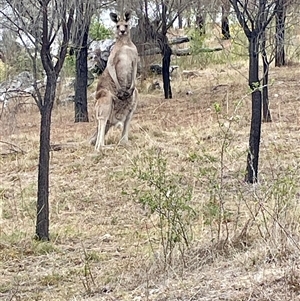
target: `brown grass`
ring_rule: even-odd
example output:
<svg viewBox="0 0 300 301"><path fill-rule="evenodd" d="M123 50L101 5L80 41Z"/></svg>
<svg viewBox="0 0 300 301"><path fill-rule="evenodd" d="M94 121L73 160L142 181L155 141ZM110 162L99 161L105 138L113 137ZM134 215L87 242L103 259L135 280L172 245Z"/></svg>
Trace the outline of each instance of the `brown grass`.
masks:
<svg viewBox="0 0 300 301"><path fill-rule="evenodd" d="M24 151L0 157L0 198L2 215L0 221L0 300L300 300L299 239L299 170L300 154L299 133L300 123L298 66L271 70L270 78L276 79L270 89L270 103L273 122L262 125L262 134L260 164L260 183L252 187L243 182L250 123L250 97L245 76L248 69L242 64L239 70L224 66L217 66L199 70L200 76L188 79L179 77L172 82L174 99L164 100L161 93L153 95L141 94L137 111L132 120L129 146L125 148L120 146L97 153L87 142L95 127L95 122L73 124L73 105L54 107L51 143L72 143L74 147L51 152L50 187L50 221L51 243L34 242L39 136L39 115L36 109L21 111L12 117L7 112L0 119L0 140L16 145ZM157 218L149 216L147 211L134 196L133 189L143 190L144 184L131 174L135 158L150 156L149 149L158 149L167 160L169 172L180 176L193 187L192 206L197 213L193 226L194 237L190 249L185 251L185 267L176 252L173 265L167 270L163 269L161 249L157 236ZM107 139L112 143L116 143L120 133L114 129ZM214 103L219 103L222 113L216 114Z"/></svg>

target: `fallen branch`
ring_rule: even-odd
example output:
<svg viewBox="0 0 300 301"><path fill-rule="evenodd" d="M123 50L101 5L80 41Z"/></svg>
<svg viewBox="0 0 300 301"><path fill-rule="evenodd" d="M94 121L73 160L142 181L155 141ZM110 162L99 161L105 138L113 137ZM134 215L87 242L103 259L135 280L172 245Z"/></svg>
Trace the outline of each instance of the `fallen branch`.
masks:
<svg viewBox="0 0 300 301"><path fill-rule="evenodd" d="M61 143L59 144L51 144L50 146L50 150L53 151L60 151L64 149L76 149L76 148L78 145L78 143Z"/></svg>
<svg viewBox="0 0 300 301"><path fill-rule="evenodd" d="M191 40L190 38L186 36L181 36L183 37L178 37L171 39L169 44L171 45L175 45L183 43L188 42Z"/></svg>
<svg viewBox="0 0 300 301"><path fill-rule="evenodd" d="M181 56L192 55L193 53L192 49L190 48L185 48L183 49L172 49L172 54L177 56ZM148 49L143 53L139 54L142 56L145 56L157 54L161 54L161 50L157 47L149 49ZM215 48L207 48L197 49L197 53L207 53L219 51L221 51L224 49L221 47L217 47Z"/></svg>
<svg viewBox="0 0 300 301"><path fill-rule="evenodd" d="M2 149L0 153L1 156L5 156L18 153L24 154L27 153L18 146L14 144L4 141L1 141L0 139L0 143L1 143L7 146L7 149L2 151Z"/></svg>

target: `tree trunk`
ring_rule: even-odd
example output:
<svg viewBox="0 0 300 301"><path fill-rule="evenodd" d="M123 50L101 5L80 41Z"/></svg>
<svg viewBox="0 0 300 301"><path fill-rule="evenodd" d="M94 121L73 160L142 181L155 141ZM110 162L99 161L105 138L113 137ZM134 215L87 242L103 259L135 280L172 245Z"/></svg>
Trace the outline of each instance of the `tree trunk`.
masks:
<svg viewBox="0 0 300 301"><path fill-rule="evenodd" d="M286 12L285 5L283 0L279 0L277 5L275 9L276 11L276 32L275 36L276 40L276 45L275 62L275 66L280 67L286 65L285 58L285 51L284 47L285 37L285 26Z"/></svg>
<svg viewBox="0 0 300 301"><path fill-rule="evenodd" d="M40 152L39 156L38 177L38 184L37 207L36 235L37 240L47 241L50 239L49 236L49 163L50 141L50 137L51 115L54 101L55 97L56 83L57 78L54 74L53 77L47 77L46 91L44 97L44 104L40 106L41 121L40 126Z"/></svg>
<svg viewBox="0 0 300 301"><path fill-rule="evenodd" d="M198 28L200 35L204 35L205 33L205 29L204 18L202 14L198 13L196 16L196 28Z"/></svg>
<svg viewBox="0 0 300 301"><path fill-rule="evenodd" d="M77 48L76 53L76 68L75 101L75 122L89 122L88 116L87 103L87 93L88 71L87 63L88 49L87 43L88 37L88 28L84 31L83 36L81 43L81 45Z"/></svg>
<svg viewBox="0 0 300 301"><path fill-rule="evenodd" d="M247 159L247 165L246 172L245 181L249 183L256 183L258 179L258 169L259 151L261 131L262 107L262 98L260 89L259 84L259 41L258 34L254 31L250 37L248 37L249 43L249 85L252 91L252 112L250 132L249 143L249 149Z"/></svg>
<svg viewBox="0 0 300 301"><path fill-rule="evenodd" d="M183 28L183 19L181 14L178 14L178 28L181 29Z"/></svg>
<svg viewBox="0 0 300 301"><path fill-rule="evenodd" d="M162 73L163 81L164 93L165 99L170 99L172 98L172 94L170 82L170 63L171 59L172 51L168 43L167 32L167 12L168 6L167 8L166 2L162 2L162 23L161 34L159 34L159 38L158 41L161 51L163 57L162 60Z"/></svg>
<svg viewBox="0 0 300 301"><path fill-rule="evenodd" d="M39 1L40 5L40 10L42 14L42 30L40 34L42 42L41 44L40 55L42 64L47 76L45 91L43 96L43 98L39 89L35 87L38 99L37 104L39 108L41 116L40 129L40 147L38 173L37 211L36 224L36 239L46 241L50 240L49 233L49 170L50 158L49 154L50 150L50 141L51 115L56 92L57 80L65 59L69 38L71 28L73 23L74 7L71 7L68 13L68 18L64 12L61 22L62 30L62 43L60 47L58 56L55 65L53 63L52 56L50 51L53 40L49 38L53 35L48 30L53 26L49 24L50 16L48 9L49 1ZM36 72L36 56L33 60L33 67Z"/></svg>
<svg viewBox="0 0 300 301"><path fill-rule="evenodd" d="M172 94L170 82L170 63L171 59L172 51L166 40L166 45L165 43L163 48L162 69L162 73L163 81L164 93L165 99L170 99L172 98Z"/></svg>
<svg viewBox="0 0 300 301"><path fill-rule="evenodd" d="M222 9L221 26L222 37L225 41L226 40L230 39L230 33L229 22L228 17L230 9L230 5L222 5Z"/></svg>
<svg viewBox="0 0 300 301"><path fill-rule="evenodd" d="M261 53L263 61L263 84L262 93L263 113L263 122L272 122L271 115L269 108L268 82L269 74L269 63L266 51L266 43L265 34L263 34L261 46Z"/></svg>

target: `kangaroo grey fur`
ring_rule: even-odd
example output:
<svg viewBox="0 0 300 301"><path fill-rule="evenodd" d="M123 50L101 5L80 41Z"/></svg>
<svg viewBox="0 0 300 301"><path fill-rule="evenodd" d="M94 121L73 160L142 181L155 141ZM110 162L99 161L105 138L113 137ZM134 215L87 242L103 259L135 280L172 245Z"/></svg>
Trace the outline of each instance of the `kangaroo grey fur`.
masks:
<svg viewBox="0 0 300 301"><path fill-rule="evenodd" d="M105 136L111 127L122 125L123 127L122 134L120 142L125 145L128 141L128 136L129 128L132 117L137 105L138 95L137 89L135 88L131 96L122 99L116 96L117 92L116 86L107 69L106 69L100 77L97 85L95 99L95 109L97 124L97 128L90 141L91 145L95 145L95 150L98 151L105 145Z"/></svg>
<svg viewBox="0 0 300 301"><path fill-rule="evenodd" d="M125 99L130 96L133 92L135 88L135 83L137 75L138 55L137 49L132 41L130 36L130 32L129 21L131 17L131 12L125 12L124 17L119 17L114 13L110 13L110 17L112 21L116 23L116 29L115 34L116 42L113 47L110 53L107 64L107 69L109 73L115 84L117 91L116 95L121 99Z"/></svg>

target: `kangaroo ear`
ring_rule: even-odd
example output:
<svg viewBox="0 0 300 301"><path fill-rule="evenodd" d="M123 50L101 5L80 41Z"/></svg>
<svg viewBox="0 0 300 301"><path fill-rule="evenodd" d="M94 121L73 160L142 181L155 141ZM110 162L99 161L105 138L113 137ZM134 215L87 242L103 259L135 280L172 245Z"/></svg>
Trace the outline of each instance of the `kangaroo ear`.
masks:
<svg viewBox="0 0 300 301"><path fill-rule="evenodd" d="M115 23L118 23L119 19L117 15L118 14L116 14L112 12L111 11L110 16L111 20Z"/></svg>
<svg viewBox="0 0 300 301"><path fill-rule="evenodd" d="M130 11L126 11L125 14L125 21L128 22L129 21L131 17L131 13L133 12Z"/></svg>

